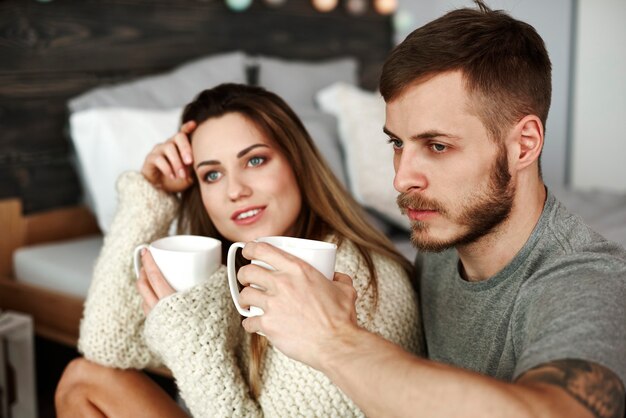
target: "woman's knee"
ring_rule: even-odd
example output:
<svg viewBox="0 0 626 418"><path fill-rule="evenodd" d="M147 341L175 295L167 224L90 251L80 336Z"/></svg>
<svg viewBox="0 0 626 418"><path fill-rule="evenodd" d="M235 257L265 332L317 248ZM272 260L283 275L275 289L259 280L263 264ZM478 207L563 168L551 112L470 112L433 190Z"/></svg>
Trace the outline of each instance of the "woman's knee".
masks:
<svg viewBox="0 0 626 418"><path fill-rule="evenodd" d="M96 365L83 358L76 358L67 365L58 383L55 394L55 403L58 408L71 402L79 402L87 396L87 385L89 381L95 377L95 373Z"/></svg>

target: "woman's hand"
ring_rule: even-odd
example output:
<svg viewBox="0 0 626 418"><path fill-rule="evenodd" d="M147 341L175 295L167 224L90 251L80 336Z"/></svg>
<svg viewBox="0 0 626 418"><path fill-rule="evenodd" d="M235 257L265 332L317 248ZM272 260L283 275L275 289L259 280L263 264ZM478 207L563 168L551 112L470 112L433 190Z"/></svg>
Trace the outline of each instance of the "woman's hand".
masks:
<svg viewBox="0 0 626 418"><path fill-rule="evenodd" d="M193 182L193 159L189 136L196 128L196 121L189 121L182 125L178 133L163 143L157 144L153 149L146 157L141 172L146 179L156 187L165 191L172 193L182 192L188 188Z"/></svg>
<svg viewBox="0 0 626 418"><path fill-rule="evenodd" d="M139 293L143 299L142 305L144 312L147 316L157 303L161 299L176 292L166 280L156 264L151 254L148 250L144 249L141 256L142 266L138 280L136 285Z"/></svg>

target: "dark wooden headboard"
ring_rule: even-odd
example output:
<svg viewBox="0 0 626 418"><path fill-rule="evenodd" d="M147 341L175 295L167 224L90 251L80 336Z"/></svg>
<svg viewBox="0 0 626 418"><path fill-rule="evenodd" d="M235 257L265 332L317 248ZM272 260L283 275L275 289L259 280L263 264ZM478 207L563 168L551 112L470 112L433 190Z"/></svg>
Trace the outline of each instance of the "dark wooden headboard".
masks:
<svg viewBox="0 0 626 418"><path fill-rule="evenodd" d="M361 16L350 16L341 6L328 14L315 11L309 0L287 0L282 7L272 8L261 0L255 0L249 10L239 13L230 11L222 0L87 0L83 1L57 0L46 2L31 0L0 0L0 198L20 197L27 213L73 204L80 202L81 190L71 158L71 147L67 132L67 99L95 86L121 81L168 70L188 60L213 53L240 50L253 54L263 54L294 59L317 60L346 56L356 57L361 64L360 85L372 89L376 87L381 64L391 47L392 37L390 19L370 11Z"/></svg>

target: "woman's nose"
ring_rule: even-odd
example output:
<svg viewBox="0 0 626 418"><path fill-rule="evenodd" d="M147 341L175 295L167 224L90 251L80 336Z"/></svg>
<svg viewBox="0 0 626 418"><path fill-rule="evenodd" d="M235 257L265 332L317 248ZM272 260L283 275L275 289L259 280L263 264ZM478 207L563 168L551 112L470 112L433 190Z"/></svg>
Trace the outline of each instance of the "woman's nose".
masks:
<svg viewBox="0 0 626 418"><path fill-rule="evenodd" d="M252 194L252 190L243 179L239 176L231 176L228 180L228 189L227 191L229 200L235 201L241 198L250 196Z"/></svg>

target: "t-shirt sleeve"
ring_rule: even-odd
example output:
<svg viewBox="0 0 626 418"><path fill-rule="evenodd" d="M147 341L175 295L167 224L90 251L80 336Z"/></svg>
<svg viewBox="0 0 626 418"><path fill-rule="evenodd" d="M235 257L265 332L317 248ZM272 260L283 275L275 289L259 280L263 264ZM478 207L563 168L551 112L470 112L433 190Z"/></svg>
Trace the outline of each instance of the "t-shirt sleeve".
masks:
<svg viewBox="0 0 626 418"><path fill-rule="evenodd" d="M514 312L514 320L512 324L516 337L514 341L517 360L514 372L514 378L537 366L557 360L576 359L594 362L611 370L621 378L622 382L626 382L626 272L622 269L613 270L609 268L585 266L583 262L554 266L526 283L522 288Z"/></svg>

